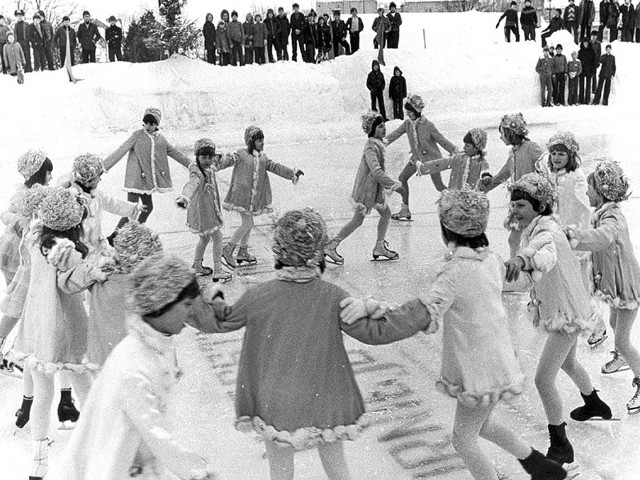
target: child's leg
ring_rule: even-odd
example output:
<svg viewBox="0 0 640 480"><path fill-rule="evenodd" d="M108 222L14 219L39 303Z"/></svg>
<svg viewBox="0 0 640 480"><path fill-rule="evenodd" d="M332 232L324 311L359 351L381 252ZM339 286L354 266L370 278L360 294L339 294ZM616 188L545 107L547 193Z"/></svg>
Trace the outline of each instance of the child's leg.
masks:
<svg viewBox="0 0 640 480"><path fill-rule="evenodd" d="M334 238L335 241L340 242L347 238L350 235L358 228L362 225L366 214L362 211L356 210L351 220L345 225L342 228L339 232Z"/></svg>
<svg viewBox="0 0 640 480"><path fill-rule="evenodd" d="M610 307L610 313L609 322L615 334L617 325L618 313L621 310L615 309L617 308Z"/></svg>
<svg viewBox="0 0 640 480"><path fill-rule="evenodd" d="M519 459L525 459L531 454L532 448L526 443L512 430L492 418L491 412L480 431L480 436L485 439L497 445L514 456Z"/></svg>
<svg viewBox="0 0 640 480"><path fill-rule="evenodd" d="M614 330L615 332L615 348L624 358L633 372L635 377L640 376L640 354L635 346L631 342L631 333L637 313L638 309L616 309L616 318Z"/></svg>
<svg viewBox="0 0 640 480"><path fill-rule="evenodd" d="M576 355L577 347L577 337L574 337L575 341L563 363L561 368L571 379L575 385L579 388L581 393L586 396L590 394L595 390L587 372L578 360Z"/></svg>
<svg viewBox="0 0 640 480"><path fill-rule="evenodd" d="M82 408L85 404L88 394L90 390L92 381L91 376L87 373L71 373L70 377L81 407Z"/></svg>
<svg viewBox="0 0 640 480"><path fill-rule="evenodd" d="M247 247L248 245L248 241L252 230L254 226L254 219L253 215L246 215L247 218L242 220L244 221L242 222L246 222L246 230L241 239L240 238L240 243L239 243L241 247Z"/></svg>
<svg viewBox="0 0 640 480"><path fill-rule="evenodd" d="M212 244L212 254L214 267L214 271L220 271L222 264L221 260L223 244L223 236L221 230L217 230L211 234Z"/></svg>
<svg viewBox="0 0 640 480"><path fill-rule="evenodd" d="M273 441L265 440L265 447L269 464L271 480L294 480L294 451L292 447L280 445Z"/></svg>
<svg viewBox="0 0 640 480"><path fill-rule="evenodd" d="M403 169L400 174L398 179L402 184L403 189L400 189L403 204L408 207L409 203L409 188L408 181L416 172L416 167L414 163L408 162Z"/></svg>
<svg viewBox="0 0 640 480"><path fill-rule="evenodd" d="M5 315L3 315L0 321L0 347L2 347L3 342L16 325L19 319Z"/></svg>
<svg viewBox="0 0 640 480"><path fill-rule="evenodd" d="M198 235L198 242L195 248L194 253L194 267L201 266L206 248L209 242L210 238L208 235Z"/></svg>
<svg viewBox="0 0 640 480"><path fill-rule="evenodd" d="M344 452L344 445L342 441L338 441L330 443L324 444L318 446L318 450L323 467L329 480L351 480L351 476L349 471Z"/></svg>
<svg viewBox="0 0 640 480"><path fill-rule="evenodd" d="M498 480L497 474L489 458L483 453L478 444L478 440L482 427L490 415L493 407L480 407L474 408L466 407L458 401L457 405L453 429L452 444L455 451L459 454L475 480Z"/></svg>
<svg viewBox="0 0 640 480"><path fill-rule="evenodd" d="M381 241L385 240L386 234L387 233L391 217L391 211L389 206L385 204L384 209L378 210L380 217L377 228L377 241Z"/></svg>
<svg viewBox="0 0 640 480"><path fill-rule="evenodd" d="M32 370L33 381L34 385L34 399L31 411L31 436L32 440L42 440L47 438L49 431L51 405L54 397L54 381L53 376L50 376L36 370Z"/></svg>
<svg viewBox="0 0 640 480"><path fill-rule="evenodd" d="M253 215L245 213L240 213L241 221L241 225L234 233L229 243L233 245L242 245L241 241L245 241L244 245L246 246L251 230L253 227Z"/></svg>

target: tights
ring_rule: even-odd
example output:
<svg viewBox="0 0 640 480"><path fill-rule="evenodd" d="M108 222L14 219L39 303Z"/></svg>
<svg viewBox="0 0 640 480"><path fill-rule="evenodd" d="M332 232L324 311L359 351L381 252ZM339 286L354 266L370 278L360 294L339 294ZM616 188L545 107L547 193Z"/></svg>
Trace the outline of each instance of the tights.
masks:
<svg viewBox="0 0 640 480"><path fill-rule="evenodd" d="M535 384L541 399L549 425L560 425L563 421L563 407L561 398L555 384L558 373L561 368L568 375L583 395L590 395L594 389L588 374L582 365L577 361L576 354L578 331L570 334L562 332L550 332L542 352L538 365L535 378Z"/></svg>
<svg viewBox="0 0 640 480"><path fill-rule="evenodd" d="M2 346L2 343L13 329L17 323L19 319L5 315L3 315L0 321L0 346Z"/></svg>
<svg viewBox="0 0 640 480"><path fill-rule="evenodd" d="M146 211L140 213L137 220L141 223L145 223L151 213L153 209L153 203L151 194L143 194L128 192L127 195L127 201L134 203L138 203L139 199L143 205L146 206ZM130 220L126 217L122 217L116 227L116 230L120 228Z"/></svg>
<svg viewBox="0 0 640 480"><path fill-rule="evenodd" d="M640 355L636 347L632 345L630 339L633 326L637 313L637 309L622 309L610 308L610 322L615 334L615 349L622 355L629 365L635 377L640 377Z"/></svg>
<svg viewBox="0 0 640 480"><path fill-rule="evenodd" d="M270 469L270 476L271 480L294 480L294 449L289 446L283 446L272 441L266 440L265 445L266 451ZM323 468L329 480L351 480L351 476L346 461L344 453L344 447L341 441L318 445L318 450Z"/></svg>
<svg viewBox="0 0 640 480"><path fill-rule="evenodd" d="M194 262L202 262L206 248L210 240L212 240L214 270L219 271L221 267L222 244L223 240L222 231L218 230L206 235L199 235L199 239L195 249L194 258Z"/></svg>
<svg viewBox="0 0 640 480"><path fill-rule="evenodd" d="M345 225L342 228L335 238L339 242L343 240L353 233L356 229L360 227L365 219L365 215L364 211L359 209L355 211L351 220ZM382 241L385 239L391 216L391 211L389 206L385 204L384 208L378 209L380 216L377 229L377 241Z"/></svg>
<svg viewBox="0 0 640 480"><path fill-rule="evenodd" d="M529 456L533 450L514 432L491 418L495 403L487 406L469 407L458 402L454 422L452 440L453 448L461 457L474 479L479 480L498 480L497 474L490 459L480 448L477 441L481 437L497 445L519 459L523 459Z"/></svg>
<svg viewBox="0 0 640 480"><path fill-rule="evenodd" d="M415 163L408 162L401 172L398 178L402 185L402 187L396 191L401 194L403 204L409 206L409 186L408 181L417 171ZM435 187L439 191L443 191L446 187L444 184L440 173L434 173L431 177Z"/></svg>
<svg viewBox="0 0 640 480"><path fill-rule="evenodd" d="M254 225L253 215L246 213L240 213L242 223L240 227L236 230L231 239L229 243L233 245L239 245L242 247L246 247L248 244L248 240L252 229Z"/></svg>

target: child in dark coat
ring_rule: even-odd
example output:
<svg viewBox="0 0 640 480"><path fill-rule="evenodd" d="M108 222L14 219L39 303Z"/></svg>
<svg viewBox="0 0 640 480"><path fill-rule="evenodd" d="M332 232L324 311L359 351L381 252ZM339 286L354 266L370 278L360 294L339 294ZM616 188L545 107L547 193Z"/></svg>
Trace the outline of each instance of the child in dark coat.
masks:
<svg viewBox="0 0 640 480"><path fill-rule="evenodd" d="M403 106L403 101L407 94L406 79L402 76L402 72L397 65L394 69L394 74L390 82L389 89L389 96L393 103L394 119L404 119Z"/></svg>
<svg viewBox="0 0 640 480"><path fill-rule="evenodd" d="M385 108L383 94L384 93L385 81L384 76L380 69L380 63L376 60L372 60L372 70L368 75L366 84L371 96L371 109L379 112L385 122L388 121ZM379 111L376 107L376 100L379 106Z"/></svg>

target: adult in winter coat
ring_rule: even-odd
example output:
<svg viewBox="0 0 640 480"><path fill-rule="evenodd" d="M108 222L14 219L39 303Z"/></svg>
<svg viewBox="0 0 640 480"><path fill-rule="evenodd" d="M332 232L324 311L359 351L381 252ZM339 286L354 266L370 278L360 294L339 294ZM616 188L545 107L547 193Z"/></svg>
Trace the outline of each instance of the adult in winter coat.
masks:
<svg viewBox="0 0 640 480"><path fill-rule="evenodd" d="M204 46L206 54L206 61L211 64L215 64L216 60L216 56L215 52L216 46L216 28L213 22L213 14L208 13L204 24L202 30L204 38Z"/></svg>
<svg viewBox="0 0 640 480"><path fill-rule="evenodd" d="M564 23L561 17L561 9L557 9L553 11L553 16L551 19L548 26L541 33L541 39L543 47L547 45L547 40L551 35L557 31L564 29Z"/></svg>
<svg viewBox="0 0 640 480"><path fill-rule="evenodd" d="M350 11L351 15L346 22L346 27L350 37L350 41L351 53L354 53L359 50L360 32L364 29L364 25L360 17L357 16L358 12L356 8L352 7Z"/></svg>
<svg viewBox="0 0 640 480"><path fill-rule="evenodd" d="M281 51L276 46L276 40L279 35L279 23L275 17L274 10L270 8L268 9L266 18L264 24L267 30L267 47L268 61L273 64L274 60L273 51L275 47L276 56L277 60L282 60L282 55Z"/></svg>
<svg viewBox="0 0 640 480"><path fill-rule="evenodd" d="M26 62L24 53L20 44L16 42L14 34L11 31L7 36L8 40L3 49L3 61L7 68L7 72L11 75L15 77L18 73L23 71Z"/></svg>
<svg viewBox="0 0 640 480"><path fill-rule="evenodd" d="M220 56L220 65L223 66L229 65L231 61L231 53L230 44L231 44L227 27L227 23L222 20L221 19L216 30L216 43L218 52Z"/></svg>
<svg viewBox="0 0 640 480"><path fill-rule="evenodd" d="M41 17L36 13L33 17L33 22L30 26L30 37L31 45L33 49L34 71L45 70L46 62L44 40L44 36L40 24Z"/></svg>
<svg viewBox="0 0 640 480"><path fill-rule="evenodd" d="M307 21L302 29L302 36L304 47L303 60L308 63L315 63L315 49L319 42L316 24L314 22L314 17L312 13L309 13L307 17Z"/></svg>
<svg viewBox="0 0 640 480"><path fill-rule="evenodd" d="M83 22L78 26L77 35L77 39L80 44L82 52L82 63L95 63L96 59L95 53L96 49L96 43L101 37L97 27L91 20L91 16L89 11L83 11Z"/></svg>
<svg viewBox="0 0 640 480"><path fill-rule="evenodd" d="M384 76L380 69L380 63L376 60L372 60L372 69L367 78L366 86L370 92L371 102L371 110L378 111L383 118L385 122L388 121L386 114L383 95L385 86L385 81ZM378 104L378 108L376 108L376 101Z"/></svg>
<svg viewBox="0 0 640 480"><path fill-rule="evenodd" d="M278 14L276 18L279 24L278 35L274 38L276 38L275 44L276 52L281 52L281 58L284 60L289 60L288 50L287 48L289 41L290 23L282 7L278 7Z"/></svg>
<svg viewBox="0 0 640 480"><path fill-rule="evenodd" d="M384 16L384 8L378 8L378 16L374 20L372 26L372 30L377 33L373 40L374 44L374 48L377 49L381 45L384 49L390 30L391 26L388 18Z"/></svg>
<svg viewBox="0 0 640 480"><path fill-rule="evenodd" d="M245 64L252 64L254 59L254 27L255 25L253 15L247 12L245 21L242 25L244 34L244 60Z"/></svg>
<svg viewBox="0 0 640 480"><path fill-rule="evenodd" d="M76 43L76 33L70 25L70 19L68 16L64 16L62 26L55 32L54 43L59 50L61 67L64 67L66 58L67 42L69 42L71 55L70 56L71 66L75 65L75 59L73 53L75 51Z"/></svg>
<svg viewBox="0 0 640 480"><path fill-rule="evenodd" d="M339 50L340 45L342 45L347 55L351 54L349 43L346 41L347 29L346 25L344 21L340 19L340 10L333 10L334 18L331 22L331 26L334 57L340 56L339 55L340 48Z"/></svg>
<svg viewBox="0 0 640 480"><path fill-rule="evenodd" d="M231 15L231 22L229 22L227 26L231 47L231 64L235 67L239 62L240 66L244 66L243 45L245 36L243 26L238 20L238 13L234 10Z"/></svg>
<svg viewBox="0 0 640 480"><path fill-rule="evenodd" d="M54 70L54 65L52 51L54 32L52 24L47 20L44 11L40 10L38 13L41 19L40 23L40 27L43 34L44 44L44 53L48 69L50 70Z"/></svg>
<svg viewBox="0 0 640 480"><path fill-rule="evenodd" d="M116 25L116 20L115 16L110 16L109 19L110 26L105 31L105 37L108 47L108 57L110 62L118 61L122 61L122 43L123 33L121 28Z"/></svg>
<svg viewBox="0 0 640 480"><path fill-rule="evenodd" d="M579 5L580 13L580 37L581 39L589 37L592 29L592 25L595 19L595 5L593 0L581 0Z"/></svg>
<svg viewBox="0 0 640 480"><path fill-rule="evenodd" d="M624 0L624 4L619 7L621 20L621 40L624 42L633 42L634 27L635 21L635 13L633 4L630 3L630 0Z"/></svg>
<svg viewBox="0 0 640 480"><path fill-rule="evenodd" d="M531 6L531 0L525 0L525 6L522 11L520 17L520 22L524 35L524 41L531 40L535 41L536 34L535 31L538 24L538 19L537 12L535 8Z"/></svg>
<svg viewBox="0 0 640 480"><path fill-rule="evenodd" d="M305 50L303 36L303 32L306 22L304 14L299 11L299 5L295 2L292 7L293 9L290 20L292 48L292 60L297 62L297 50L299 46L302 59L304 60L305 56Z"/></svg>
<svg viewBox="0 0 640 480"><path fill-rule="evenodd" d="M598 64L597 56L590 41L585 38L581 43L580 49L578 53L578 58L581 62L582 66L582 72L579 81L579 104L589 104L591 100L591 86L595 77Z"/></svg>
<svg viewBox="0 0 640 480"><path fill-rule="evenodd" d="M599 4L599 22L598 35L598 39L601 43L603 40L603 36L604 30L607 26L608 22L610 4L609 0L601 0Z"/></svg>
<svg viewBox="0 0 640 480"><path fill-rule="evenodd" d="M4 15L0 15L0 58L0 62L2 65L2 73L5 74L7 73L7 69L3 59L3 55L1 55L4 49L4 46L7 42L7 36L12 30L6 25L6 21Z"/></svg>
<svg viewBox="0 0 640 480"><path fill-rule="evenodd" d="M611 79L616 75L616 67L615 58L611 53L612 45L607 45L605 49L605 54L600 57L600 70L598 83L593 104L599 105L604 86L604 94L602 98L602 104L607 106L611 87Z"/></svg>
<svg viewBox="0 0 640 480"><path fill-rule="evenodd" d="M535 69L539 76L540 84L540 94L542 107L548 107L552 106L552 91L553 87L552 78L553 74L552 67L552 60L550 57L548 46L543 48L543 56L539 58Z"/></svg>
<svg viewBox="0 0 640 480"><path fill-rule="evenodd" d="M27 73L32 72L30 41L30 33L31 35L30 25L24 21L24 10L16 10L15 15L17 20L14 28L15 40L22 48L24 54L25 60L24 72Z"/></svg>
<svg viewBox="0 0 640 480"><path fill-rule="evenodd" d="M565 28L573 35L575 43L578 43L579 28L580 18L580 11L579 7L575 5L575 0L569 0L569 4L565 8L563 18L565 24Z"/></svg>
<svg viewBox="0 0 640 480"><path fill-rule="evenodd" d="M502 20L502 19L506 17L504 29L505 38L506 42L510 42L511 32L513 32L515 36L516 42L519 42L520 38L518 21L517 8L517 3L513 0L508 8L499 19L496 25L496 29L498 28Z"/></svg>
<svg viewBox="0 0 640 480"><path fill-rule="evenodd" d="M400 28L402 24L402 19L400 14L396 10L396 5L393 1L389 5L390 12L386 15L390 23L390 29L388 33L386 47L391 48L398 49Z"/></svg>
<svg viewBox="0 0 640 480"><path fill-rule="evenodd" d="M617 0L612 0L609 4L608 16L607 25L610 31L610 36L609 41L612 42L618 39L618 28L620 13L620 8Z"/></svg>
<svg viewBox="0 0 640 480"><path fill-rule="evenodd" d="M404 119L403 106L403 101L407 94L406 79L402 76L402 72L398 66L395 66L393 76L390 81L389 88L389 96L393 103L394 119Z"/></svg>
<svg viewBox="0 0 640 480"><path fill-rule="evenodd" d="M268 31L266 25L262 22L262 18L260 14L256 14L255 19L254 26L254 30L253 45L255 62L258 64L265 64L265 48L267 45L267 39Z"/></svg>

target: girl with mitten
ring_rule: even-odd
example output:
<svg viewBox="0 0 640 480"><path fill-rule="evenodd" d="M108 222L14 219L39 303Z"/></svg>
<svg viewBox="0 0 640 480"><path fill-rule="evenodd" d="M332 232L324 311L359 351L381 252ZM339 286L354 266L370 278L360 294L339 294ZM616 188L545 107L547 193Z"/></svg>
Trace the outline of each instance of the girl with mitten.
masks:
<svg viewBox="0 0 640 480"><path fill-rule="evenodd" d="M253 265L257 263L256 257L248 253L248 240L254 225L254 217L271 211L272 194L268 172L292 181L294 185L298 182L300 176L305 174L301 170L284 166L268 158L264 151L264 133L258 126L249 126L245 131L244 138L247 149L238 150L234 155L226 156L217 163L218 171L233 166L233 170L230 186L222 206L227 210L238 212L241 218L241 226L236 230L228 243L223 247L222 258L226 265L231 268L244 264ZM237 257L232 256L238 247Z"/></svg>
<svg viewBox="0 0 640 480"><path fill-rule="evenodd" d="M386 127L383 117L376 112L368 112L362 119L362 129L368 136L355 180L351 198L351 202L354 208L354 213L352 218L325 247L325 254L329 262L339 265L344 264L344 258L336 251L339 244L361 226L366 216L374 209L378 211L380 218L378 223L376 243L372 253L374 259L381 257L388 260L399 260L399 254L389 249L385 238L391 218L391 211L386 199L385 190L397 191L403 188L401 182L396 182L386 173L385 162L385 146L382 140L386 134Z"/></svg>
<svg viewBox="0 0 640 480"><path fill-rule="evenodd" d="M343 289L320 278L325 268L324 250L327 240L325 223L319 214L308 208L286 212L277 222L272 246L275 257L276 279L248 289L233 306L228 306L219 298L208 304L201 300L196 301L194 317L199 330L206 332L226 332L246 328L239 364L236 394L236 428L245 431L255 430L264 439L272 480L294 478L294 452L317 447L327 476L332 480L351 480L344 453L343 440L355 440L367 423L362 397L343 343L343 332L364 343L375 344L391 343L408 337L427 327L427 316L397 322L393 312L383 321L365 319L350 326L340 322L340 302L349 296Z"/></svg>
<svg viewBox="0 0 640 480"><path fill-rule="evenodd" d="M222 269L222 260L223 238L221 228L223 224L219 193L215 175L216 163L220 162L221 155L216 154L216 146L212 139L204 138L196 142L194 150L196 159L189 167L189 181L184 187L180 196L176 199L176 203L179 207L187 209L187 225L192 232L198 235L199 239L195 248L193 268L197 276L208 275L212 274L212 280L225 282L231 280L232 275ZM209 267L203 266L203 258L208 242L212 240L213 258L213 270Z"/></svg>
<svg viewBox="0 0 640 480"><path fill-rule="evenodd" d="M628 225L619 204L629 197L629 182L618 162L607 160L597 164L595 171L587 177L588 187L587 193L591 206L596 207L591 219L592 229L569 228L567 233L575 250L592 251L593 284L597 295L609 304L610 312L610 324L615 334L615 348L612 359L602 367L602 373L608 374L631 368L634 375L632 386L636 388L635 394L627 404L628 413L640 412L640 355L637 348L631 342L631 332L637 315L640 297L640 267L634 253L634 249L630 239Z"/></svg>
<svg viewBox="0 0 640 480"><path fill-rule="evenodd" d="M596 416L605 419L612 418L610 407L599 398L588 374L576 357L577 339L581 332L591 330L595 321L588 295L583 283L578 262L561 227L552 217L552 208L556 201L556 189L546 176L536 173L528 173L510 186L512 217L522 233L520 247L517 254L507 262L507 280L517 279L522 271L529 273L534 282L531 292L530 309L534 312L533 325L542 325L548 334L536 371L535 383L547 417L551 444L546 456L562 464L574 462L573 448L566 434L562 400L554 383L561 368L580 390L585 406L574 409L570 415L573 420L584 421Z"/></svg>
<svg viewBox="0 0 640 480"><path fill-rule="evenodd" d="M429 318L428 333L434 333L442 324L443 332L443 354L441 376L435 385L441 392L457 400L452 439L453 447L461 457L474 479L497 480L498 476L490 458L479 448L478 439L482 437L499 446L517 458L534 480L564 479L567 475L561 466L530 447L512 430L495 419L491 413L501 400L507 400L523 392L524 377L518 367L508 329L508 318L502 302L502 296L505 268L500 257L488 248L489 243L485 232L489 215L489 202L483 193L466 190L444 190L438 202L442 238L450 249L434 283L426 294L407 302L395 311L399 319L414 318ZM342 319L349 324L362 317L379 318L388 310L374 299L361 300L350 298L343 301ZM518 290L531 284L522 275L517 285L509 285L510 289Z"/></svg>

